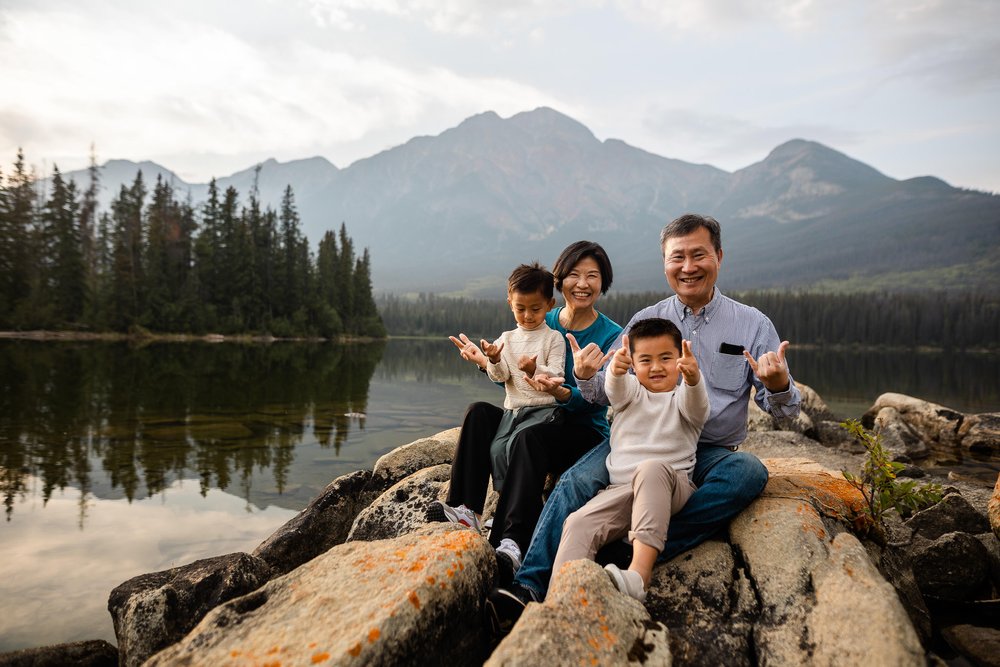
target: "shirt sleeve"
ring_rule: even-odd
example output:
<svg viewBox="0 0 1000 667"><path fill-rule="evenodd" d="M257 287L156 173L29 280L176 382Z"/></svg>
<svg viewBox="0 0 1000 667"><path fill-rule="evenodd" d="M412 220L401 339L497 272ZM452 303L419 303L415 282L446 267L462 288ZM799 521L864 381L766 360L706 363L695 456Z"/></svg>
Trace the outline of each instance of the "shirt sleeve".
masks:
<svg viewBox="0 0 1000 667"><path fill-rule="evenodd" d="M506 348L501 353L500 361L496 364L488 360L487 367L487 374L489 378L495 382L506 382L511 376L510 369L507 363L506 351L507 345L507 332L504 332L499 338L494 341L494 345L503 342Z"/></svg>
<svg viewBox="0 0 1000 667"><path fill-rule="evenodd" d="M710 404L705 379L702 373L698 384L691 386L682 381L676 391L680 392L678 406L682 417L699 430L703 429L710 415Z"/></svg>
<svg viewBox="0 0 1000 667"><path fill-rule="evenodd" d="M770 392L752 371L752 383L756 390L754 399L762 410L780 419L797 417L800 411L801 395L796 385L789 369L789 388L782 392ZM765 316L761 314L761 321L750 353L757 359L767 351L777 351L781 341L771 321Z"/></svg>
<svg viewBox="0 0 1000 667"><path fill-rule="evenodd" d="M636 399L641 388L635 376L628 373L618 376L612 373L605 373L605 393L614 409L619 412L625 408Z"/></svg>
<svg viewBox="0 0 1000 667"><path fill-rule="evenodd" d="M551 377L560 377L565 371L565 362L566 354L564 337L557 331L551 329L545 339L544 354L544 364L536 364L536 373L543 373Z"/></svg>

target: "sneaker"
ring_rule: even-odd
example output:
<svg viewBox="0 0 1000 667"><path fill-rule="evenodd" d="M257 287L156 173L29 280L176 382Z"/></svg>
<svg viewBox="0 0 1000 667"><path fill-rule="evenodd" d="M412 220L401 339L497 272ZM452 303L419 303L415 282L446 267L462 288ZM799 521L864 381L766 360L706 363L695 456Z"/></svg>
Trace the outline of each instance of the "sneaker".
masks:
<svg viewBox="0 0 1000 667"><path fill-rule="evenodd" d="M535 600L530 590L513 583L509 588L497 588L492 590L487 597L484 604L488 625L488 630L494 642L498 642L509 633L523 612L528 602Z"/></svg>
<svg viewBox="0 0 1000 667"><path fill-rule="evenodd" d="M505 537L495 551L498 573L498 586L501 588L508 588L512 583L515 575L521 564L521 552L518 546L514 540Z"/></svg>
<svg viewBox="0 0 1000 667"><path fill-rule="evenodd" d="M646 594L641 576L639 573L629 570L621 570L616 564L610 563L604 566L614 584L620 592L627 595L640 602L644 601Z"/></svg>
<svg viewBox="0 0 1000 667"><path fill-rule="evenodd" d="M431 522L451 522L460 524L477 531L480 531L480 524L475 512L463 505L456 507L452 507L441 501L434 501L427 506L425 517L426 521Z"/></svg>

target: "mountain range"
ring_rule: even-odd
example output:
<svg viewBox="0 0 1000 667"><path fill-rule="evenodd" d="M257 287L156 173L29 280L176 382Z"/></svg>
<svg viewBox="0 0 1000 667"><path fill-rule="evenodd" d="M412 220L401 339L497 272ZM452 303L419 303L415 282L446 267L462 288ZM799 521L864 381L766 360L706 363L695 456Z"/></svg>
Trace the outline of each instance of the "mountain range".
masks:
<svg viewBox="0 0 1000 667"><path fill-rule="evenodd" d="M592 239L606 247L614 267L617 290L666 290L658 244L658 232L668 221L689 210L712 215L722 223L724 256L719 283L723 290L758 288L795 289L996 289L1000 282L1000 195L956 188L931 175L900 181L817 142L795 139L779 145L761 161L734 172L659 156L615 139L599 140L584 125L554 110L541 108L504 119L491 111L476 115L436 136L422 136L340 169L321 157L278 163L272 159L216 181L221 190L233 185L245 198L256 177L261 200L276 209L286 184L292 186L305 233L315 245L326 230L345 224L357 247L370 248L375 290L399 293L421 291L478 295L502 295L508 273L516 264L536 259L550 266L562 248L576 239ZM112 160L101 167L102 205L108 211L111 198L141 170L148 184L160 176L172 183L179 197L199 204L206 196L207 184L189 184L156 163ZM87 172L66 174L86 188Z"/></svg>

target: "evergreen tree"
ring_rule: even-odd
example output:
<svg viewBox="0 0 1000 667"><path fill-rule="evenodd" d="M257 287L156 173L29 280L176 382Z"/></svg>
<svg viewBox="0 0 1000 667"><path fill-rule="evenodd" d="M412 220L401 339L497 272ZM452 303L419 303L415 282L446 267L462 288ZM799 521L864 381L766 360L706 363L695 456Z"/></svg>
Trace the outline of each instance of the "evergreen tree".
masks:
<svg viewBox="0 0 1000 667"><path fill-rule="evenodd" d="M77 322L83 314L86 294L86 273L78 224L79 203L77 199L75 182L65 182L55 166L52 181L52 192L42 216L42 233L45 262L45 275L40 285L41 291L36 300L41 311L43 304L51 304L57 322Z"/></svg>
<svg viewBox="0 0 1000 667"><path fill-rule="evenodd" d="M123 183L118 196L112 203L113 230L112 235L111 267L110 324L117 329L124 329L138 322L144 303L143 230L143 208L146 192L141 170L139 171L131 187L127 189Z"/></svg>
<svg viewBox="0 0 1000 667"><path fill-rule="evenodd" d="M29 296L32 271L32 248L35 214L32 178L26 168L23 152L19 148L12 175L8 176L3 213L0 219L0 302L4 307L6 325L18 326L18 311Z"/></svg>

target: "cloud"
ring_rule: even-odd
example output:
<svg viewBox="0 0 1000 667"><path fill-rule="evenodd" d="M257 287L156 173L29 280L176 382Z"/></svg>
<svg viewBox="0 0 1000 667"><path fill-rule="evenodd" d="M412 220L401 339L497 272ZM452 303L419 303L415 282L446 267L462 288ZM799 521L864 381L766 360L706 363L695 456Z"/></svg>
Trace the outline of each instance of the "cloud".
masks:
<svg viewBox="0 0 1000 667"><path fill-rule="evenodd" d="M706 38L721 30L727 31L742 28L749 24L774 24L787 30L803 30L814 26L825 14L821 4L808 0L673 0L669 2L654 0L617 0L616 5L624 15L637 22L645 24L649 22L674 31L706 31Z"/></svg>

